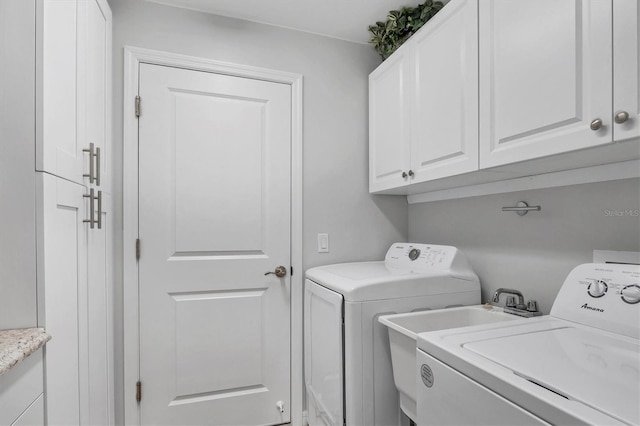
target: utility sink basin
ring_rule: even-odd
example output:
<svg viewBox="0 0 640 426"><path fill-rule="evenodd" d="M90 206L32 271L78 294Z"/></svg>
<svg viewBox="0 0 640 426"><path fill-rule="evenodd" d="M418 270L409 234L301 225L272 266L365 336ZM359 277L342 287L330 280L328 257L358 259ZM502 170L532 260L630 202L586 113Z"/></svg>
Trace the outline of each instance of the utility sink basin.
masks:
<svg viewBox="0 0 640 426"><path fill-rule="evenodd" d="M472 326L484 324L523 319L515 315L504 313L502 308L484 305L471 306L379 316L378 321L388 327L394 382L400 394L400 406L404 413L416 423L417 418L416 411L416 346L417 334L432 331Z"/></svg>

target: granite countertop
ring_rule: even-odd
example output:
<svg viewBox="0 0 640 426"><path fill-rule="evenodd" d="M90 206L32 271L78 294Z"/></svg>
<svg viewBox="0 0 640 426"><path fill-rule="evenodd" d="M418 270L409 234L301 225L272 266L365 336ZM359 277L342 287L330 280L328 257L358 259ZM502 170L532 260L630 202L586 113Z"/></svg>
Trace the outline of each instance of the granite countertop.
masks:
<svg viewBox="0 0 640 426"><path fill-rule="evenodd" d="M25 329L18 329L0 330L0 375L4 374L20 362L39 349L48 341L52 338L43 328L27 328Z"/></svg>

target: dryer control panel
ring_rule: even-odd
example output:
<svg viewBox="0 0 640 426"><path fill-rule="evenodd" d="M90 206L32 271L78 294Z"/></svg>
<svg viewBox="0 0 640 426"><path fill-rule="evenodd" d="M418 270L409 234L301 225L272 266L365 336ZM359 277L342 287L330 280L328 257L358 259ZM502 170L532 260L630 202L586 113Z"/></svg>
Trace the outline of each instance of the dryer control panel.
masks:
<svg viewBox="0 0 640 426"><path fill-rule="evenodd" d="M583 264L571 271L558 294L551 310L551 316L587 325L636 338L640 338L640 266L636 265L604 264Z"/></svg>
<svg viewBox="0 0 640 426"><path fill-rule="evenodd" d="M385 264L388 268L396 270L409 271L415 273L427 273L435 271L441 272L446 271L450 272L451 276L471 281L478 281L477 277L471 268L464 253L452 246L447 246L416 243L395 243L388 249L385 259Z"/></svg>

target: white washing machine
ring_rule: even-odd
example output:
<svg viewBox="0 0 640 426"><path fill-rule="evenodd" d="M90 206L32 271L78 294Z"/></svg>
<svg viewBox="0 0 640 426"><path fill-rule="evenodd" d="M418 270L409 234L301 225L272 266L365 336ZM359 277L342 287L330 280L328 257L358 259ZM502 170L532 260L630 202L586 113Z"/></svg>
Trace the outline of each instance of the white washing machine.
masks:
<svg viewBox="0 0 640 426"><path fill-rule="evenodd" d="M465 256L454 247L422 244L396 243L389 248L384 261L337 264L313 268L307 271L305 285L304 340L305 382L309 425L353 426L396 425L402 424L398 396L393 380L387 330L377 321L378 315L474 304L480 303L480 287L478 278L469 265Z"/></svg>
<svg viewBox="0 0 640 426"><path fill-rule="evenodd" d="M631 265L599 264L584 264L574 269L567 277L553 305L550 315L535 318L420 334L418 338L417 363L418 425L536 425L540 424L635 425L640 425L640 267Z"/></svg>

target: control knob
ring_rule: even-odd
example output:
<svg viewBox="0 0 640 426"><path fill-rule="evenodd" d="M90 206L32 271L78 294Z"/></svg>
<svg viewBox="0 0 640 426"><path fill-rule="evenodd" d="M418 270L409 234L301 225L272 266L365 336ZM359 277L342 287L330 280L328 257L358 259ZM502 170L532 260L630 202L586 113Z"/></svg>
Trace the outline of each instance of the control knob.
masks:
<svg viewBox="0 0 640 426"><path fill-rule="evenodd" d="M631 304L635 304L640 302L640 286L636 284L631 284L633 285L628 285L624 287L621 291L621 299L625 302Z"/></svg>
<svg viewBox="0 0 640 426"><path fill-rule="evenodd" d="M415 248L413 248L409 253L409 258L411 261L415 261L419 256L421 252L419 249Z"/></svg>
<svg viewBox="0 0 640 426"><path fill-rule="evenodd" d="M597 280L588 285L588 293L591 297L598 298L603 297L606 293L608 289L608 285L603 281L601 280Z"/></svg>

